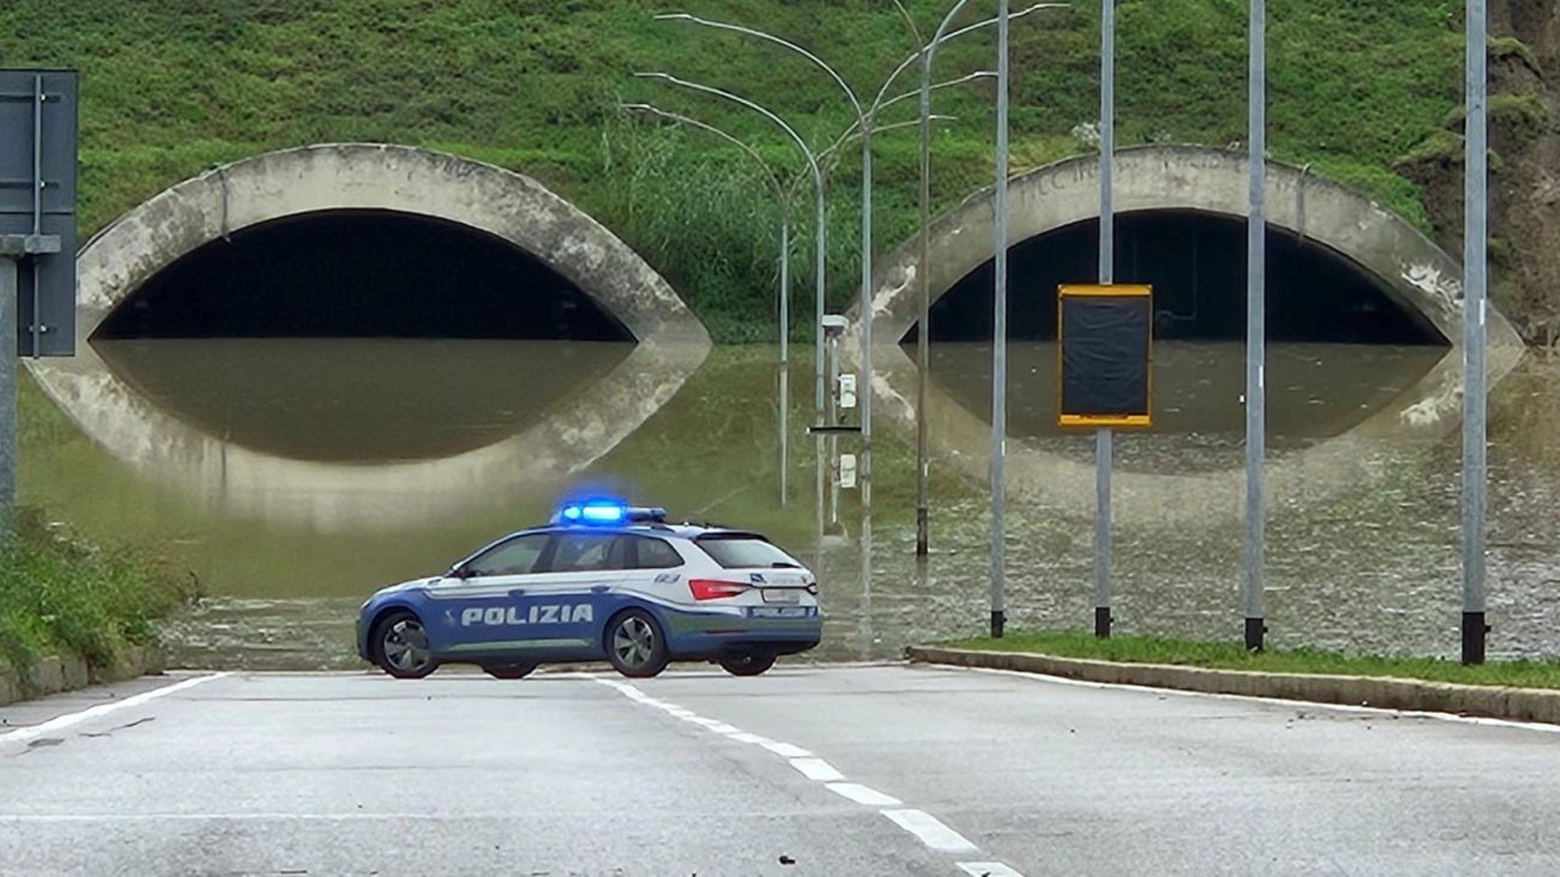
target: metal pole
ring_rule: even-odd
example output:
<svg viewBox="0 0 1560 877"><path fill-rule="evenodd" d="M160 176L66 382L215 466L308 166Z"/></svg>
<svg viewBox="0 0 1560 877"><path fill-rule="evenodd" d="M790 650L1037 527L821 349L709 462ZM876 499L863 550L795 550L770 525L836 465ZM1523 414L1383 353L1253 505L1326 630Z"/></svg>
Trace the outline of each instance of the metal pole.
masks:
<svg viewBox="0 0 1560 877"><path fill-rule="evenodd" d="M1463 404L1461 512L1462 546L1462 664L1482 664L1485 659L1486 634L1485 555L1486 498L1486 378L1485 367L1487 267L1487 0L1468 0L1466 18L1466 119L1463 350L1464 383Z"/></svg>
<svg viewBox="0 0 1560 877"><path fill-rule="evenodd" d="M815 230L815 315L813 326L815 337L815 422L823 423L825 407L824 339L826 239L826 197L821 174L815 166L816 183ZM823 436L819 433L815 438L815 491L817 531L820 547L824 530L825 477Z"/></svg>
<svg viewBox="0 0 1560 877"><path fill-rule="evenodd" d="M1250 0L1249 43L1249 187L1246 382L1246 526L1243 601L1245 647L1258 652L1264 647L1264 553L1265 521L1263 469L1265 454L1265 80L1265 0Z"/></svg>
<svg viewBox="0 0 1560 877"><path fill-rule="evenodd" d="M954 17L969 0L960 0L942 21L932 39L920 52L922 63L919 114L920 140L920 177L917 276L919 283L919 318L917 334L917 402L916 406L917 460L916 556L923 559L929 555L929 468L926 411L927 387L929 376L929 333L930 287L929 248L930 109L931 75L936 53ZM879 104L888 86L887 82L879 96Z"/></svg>
<svg viewBox="0 0 1560 877"><path fill-rule="evenodd" d="M860 542L863 595L863 619L870 625L872 569L872 434L873 364L872 251L872 170L871 119L864 115L861 121L862 135L863 192L862 201L862 271L860 297L862 356L862 381L858 390L861 422L861 438L859 476L862 510Z"/></svg>
<svg viewBox="0 0 1560 877"><path fill-rule="evenodd" d="M995 277L994 288L992 449L991 475L992 505L991 557L991 637L1003 637L1005 624L1005 534L1003 517L1005 504L1006 361L1008 246L1007 199L1008 155L1009 0L999 0L998 19L998 58L996 180L993 205L995 233L994 246Z"/></svg>
<svg viewBox="0 0 1560 877"><path fill-rule="evenodd" d="M1115 137L1114 83L1115 49L1115 0L1102 0L1101 55L1101 96L1100 220L1098 268L1100 285L1113 284L1114 252L1113 171ZM1095 556L1094 560L1095 634L1102 639L1110 636L1112 621L1110 581L1112 546L1111 482L1113 463L1113 433L1108 427L1096 431L1096 507L1094 537Z"/></svg>
<svg viewBox="0 0 1560 877"><path fill-rule="evenodd" d="M780 441L779 458L779 480L780 504L782 508L788 506L788 438L789 384L788 336L789 332L789 229L790 212L788 203L783 203L781 222L779 315L779 437Z"/></svg>
<svg viewBox="0 0 1560 877"><path fill-rule="evenodd" d="M17 435L18 297L19 293L17 260L0 256L0 515L5 525L9 526L9 516L14 507L17 494Z"/></svg>

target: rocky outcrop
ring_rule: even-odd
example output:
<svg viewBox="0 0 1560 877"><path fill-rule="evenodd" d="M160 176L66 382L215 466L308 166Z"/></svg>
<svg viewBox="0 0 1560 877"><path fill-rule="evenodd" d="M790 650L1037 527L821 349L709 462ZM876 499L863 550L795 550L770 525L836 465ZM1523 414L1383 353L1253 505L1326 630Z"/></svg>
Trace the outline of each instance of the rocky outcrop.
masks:
<svg viewBox="0 0 1560 877"><path fill-rule="evenodd" d="M1490 146L1492 151L1490 197L1491 298L1529 343L1552 346L1560 342L1560 5L1548 0L1494 0L1490 5ZM1463 108L1450 117L1446 130L1435 132L1398 164L1398 170L1423 186L1437 241L1450 252L1461 253L1464 209Z"/></svg>

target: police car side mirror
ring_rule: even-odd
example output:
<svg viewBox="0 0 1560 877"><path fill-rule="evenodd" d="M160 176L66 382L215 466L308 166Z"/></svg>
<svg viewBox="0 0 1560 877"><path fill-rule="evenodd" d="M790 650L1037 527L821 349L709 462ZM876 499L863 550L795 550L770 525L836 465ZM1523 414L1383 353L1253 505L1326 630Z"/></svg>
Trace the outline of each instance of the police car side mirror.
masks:
<svg viewBox="0 0 1560 877"><path fill-rule="evenodd" d="M469 569L464 566L456 566L451 568L447 575L448 578L465 579L471 576Z"/></svg>

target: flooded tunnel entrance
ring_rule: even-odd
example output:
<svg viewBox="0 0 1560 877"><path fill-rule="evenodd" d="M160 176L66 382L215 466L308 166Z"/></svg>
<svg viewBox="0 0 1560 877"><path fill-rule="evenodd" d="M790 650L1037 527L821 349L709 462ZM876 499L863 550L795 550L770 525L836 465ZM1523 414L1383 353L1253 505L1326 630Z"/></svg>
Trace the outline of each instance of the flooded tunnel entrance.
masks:
<svg viewBox="0 0 1560 877"><path fill-rule="evenodd" d="M1115 275L1119 282L1151 284L1154 289L1155 339L1244 340L1246 313L1246 219L1184 209L1120 214L1116 220ZM1447 341L1420 312L1397 301L1382 282L1345 257L1320 244L1270 226L1267 235L1267 335L1270 341L1402 345L1447 345ZM1070 225L1014 245L1009 252L1009 339L1031 341L1056 339L1056 289L1059 284L1091 282L1098 274L1098 219ZM931 311L932 341L977 341L991 339L994 268L990 260L963 278L934 303ZM917 329L913 326L903 341L915 341Z"/></svg>
<svg viewBox="0 0 1560 877"><path fill-rule="evenodd" d="M382 211L329 211L291 216L248 227L206 243L157 272L108 314L90 340L108 367L150 401L205 433L266 453L302 460L354 463L447 457L494 443L535 421L576 390L601 378L629 356L636 342L631 332L576 285L526 250L479 230L429 217Z"/></svg>
<svg viewBox="0 0 1560 877"><path fill-rule="evenodd" d="M1271 226L1267 234L1268 434L1276 453L1347 432L1414 386L1444 357L1449 345L1433 324L1413 306L1400 302L1380 279L1332 249ZM1176 446L1144 444L1124 449L1120 462L1129 469L1224 468L1244 429L1244 347L1246 308L1246 220L1188 209L1125 213L1117 217L1115 276L1120 281L1154 286L1154 433L1181 437ZM1056 423L1056 371L1057 285L1089 281L1097 275L1097 219L1065 226L1015 245L1009 253L1009 421L1011 434L1033 438L1060 437L1065 433ZM932 376L967 410L990 421L993 264L989 260L954 284L931 308ZM912 326L901 341L914 343L918 327ZM1136 452L1162 456L1134 460Z"/></svg>
<svg viewBox="0 0 1560 877"><path fill-rule="evenodd" d="M144 338L460 338L597 341L635 341L633 334L582 290L536 256L490 234L446 220L392 212L342 210L295 215L255 225L206 243L156 273L109 314L92 336L93 340Z"/></svg>

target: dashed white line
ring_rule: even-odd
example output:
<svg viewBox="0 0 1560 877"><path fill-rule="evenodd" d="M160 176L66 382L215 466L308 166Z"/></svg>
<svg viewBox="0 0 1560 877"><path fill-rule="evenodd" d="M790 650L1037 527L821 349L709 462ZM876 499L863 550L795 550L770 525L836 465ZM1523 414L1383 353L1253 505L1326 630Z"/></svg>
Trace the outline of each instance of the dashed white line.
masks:
<svg viewBox="0 0 1560 877"><path fill-rule="evenodd" d="M887 818L914 835L927 847L944 852L957 853L978 852L978 847L954 830L924 811L911 809L881 811Z"/></svg>
<svg viewBox="0 0 1560 877"><path fill-rule="evenodd" d="M1024 877L1019 872L1003 863L999 862L958 862L957 866L973 877Z"/></svg>
<svg viewBox="0 0 1560 877"><path fill-rule="evenodd" d="M811 757L813 753L800 747L788 743L773 741L768 741L758 744L770 752L785 758L804 758Z"/></svg>
<svg viewBox="0 0 1560 877"><path fill-rule="evenodd" d="M0 734L0 744L24 741L124 709L140 705L228 675L225 671L213 674L195 677L164 687L140 693L114 702L99 705L79 712L63 715L35 725Z"/></svg>
<svg viewBox="0 0 1560 877"><path fill-rule="evenodd" d="M901 807L902 801L864 785L845 781L845 775L823 759L800 747L747 732L720 721L699 715L679 706L652 698L631 685L599 677L589 677L599 683L613 688L636 702L655 707L684 721L701 726L735 741L757 746L787 759L791 766L810 780L822 782L831 791L854 802L876 808ZM980 849L959 833L924 811L913 809L879 809L880 813L914 836L929 849L947 853L976 853ZM1023 877L1017 871L1000 862L961 862L957 866L974 877Z"/></svg>
<svg viewBox="0 0 1560 877"><path fill-rule="evenodd" d="M826 788L850 800L867 806L880 807L899 807L903 801L861 784L848 782L827 782Z"/></svg>
<svg viewBox="0 0 1560 877"><path fill-rule="evenodd" d="M821 758L811 757L793 758L789 760L790 765L811 780L826 782L833 782L845 779L844 775Z"/></svg>

